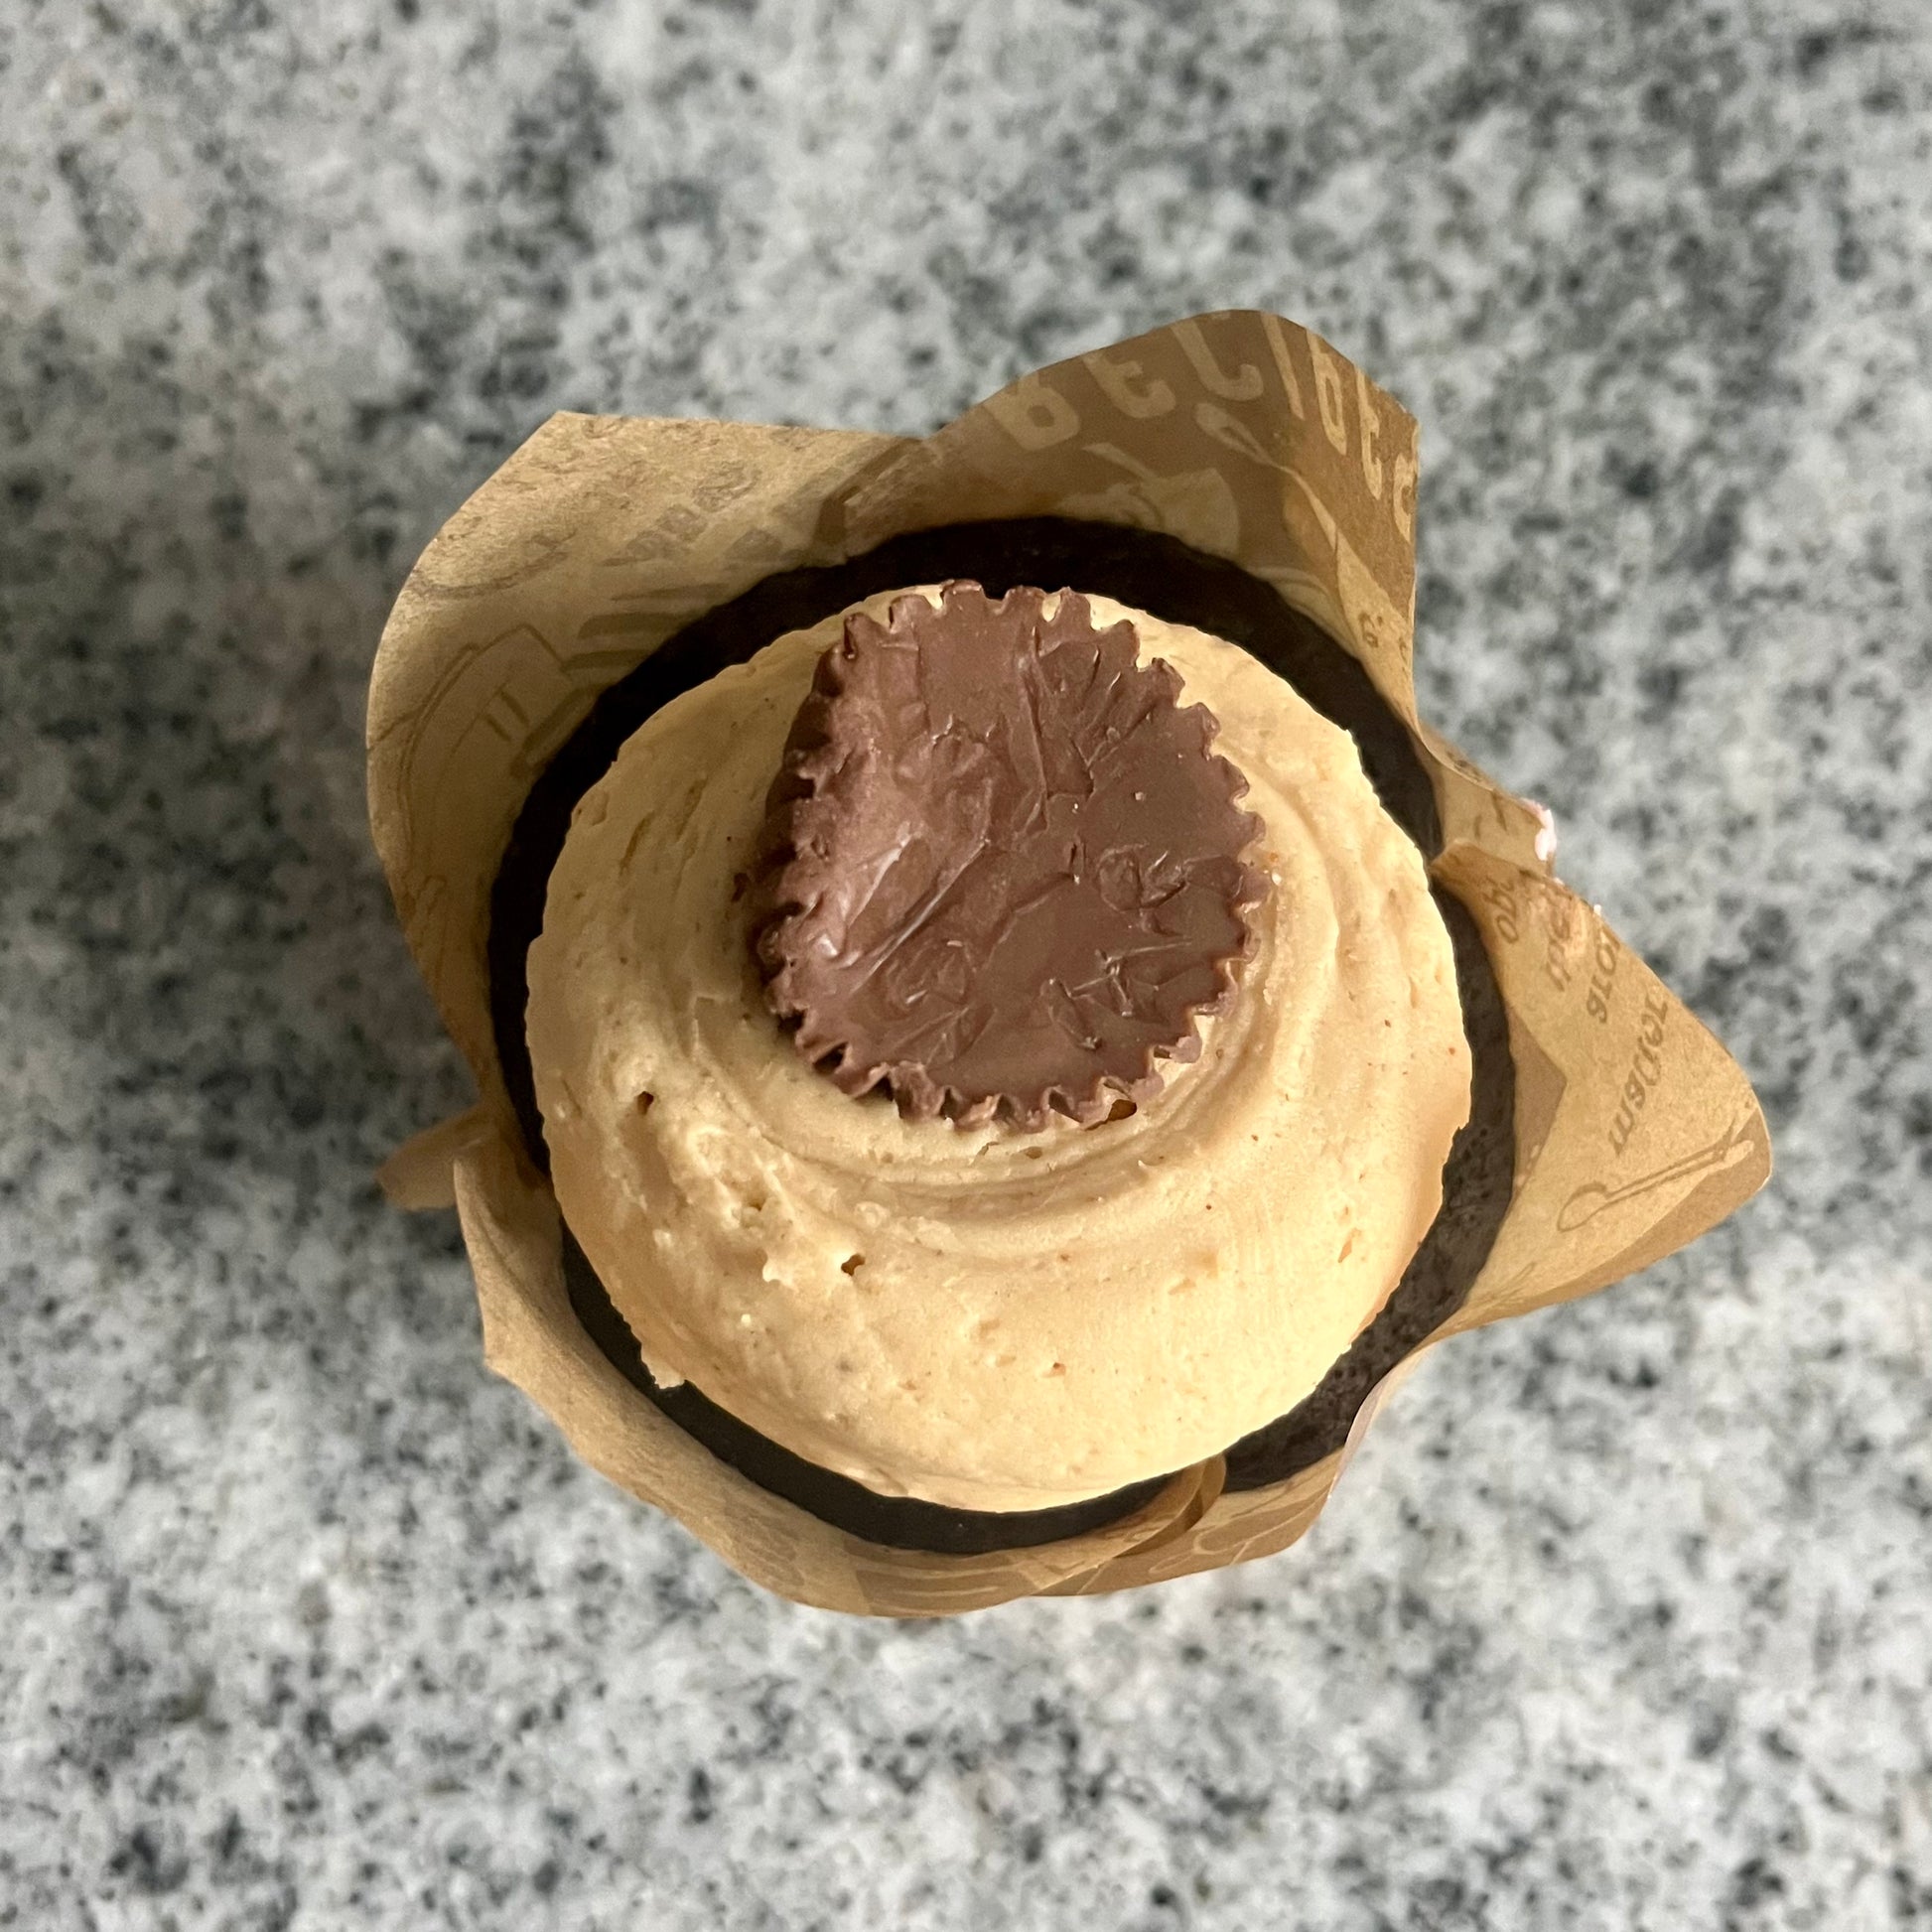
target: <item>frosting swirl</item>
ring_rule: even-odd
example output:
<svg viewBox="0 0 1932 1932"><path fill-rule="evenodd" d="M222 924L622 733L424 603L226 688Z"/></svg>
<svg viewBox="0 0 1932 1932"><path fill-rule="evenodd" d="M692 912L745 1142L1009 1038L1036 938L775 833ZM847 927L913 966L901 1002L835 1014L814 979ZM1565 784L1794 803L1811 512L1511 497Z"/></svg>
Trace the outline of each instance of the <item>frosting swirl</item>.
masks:
<svg viewBox="0 0 1932 1932"><path fill-rule="evenodd" d="M786 1449L879 1490L981 1511L1034 1508L1094 1496L1209 1455L1293 1407L1379 1310L1440 1205L1442 1164L1468 1108L1469 1068L1449 942L1416 850L1374 799L1350 740L1237 646L1092 598L1095 624L1132 623L1144 658L1162 657L1221 722L1219 746L1247 776L1264 835L1250 855L1272 878L1233 1014L1204 1024L1201 1052L1122 1121L1022 1132L903 1119L885 1098L850 1099L795 1053L766 1007L749 945L746 882L790 723L845 616L785 637L665 706L641 727L576 811L530 959L529 1042L560 1205L661 1383L685 1379ZM882 618L897 592L862 607Z"/></svg>

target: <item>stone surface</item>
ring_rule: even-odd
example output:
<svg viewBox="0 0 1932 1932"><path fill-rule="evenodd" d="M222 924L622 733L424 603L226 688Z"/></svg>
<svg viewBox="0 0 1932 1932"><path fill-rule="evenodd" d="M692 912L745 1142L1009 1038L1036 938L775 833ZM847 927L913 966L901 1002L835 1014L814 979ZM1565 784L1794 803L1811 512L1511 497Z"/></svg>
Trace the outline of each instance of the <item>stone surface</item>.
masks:
<svg viewBox="0 0 1932 1932"><path fill-rule="evenodd" d="M1207 6L992 0L931 28L887 2L814 6L16 0L0 20L0 1271L1 1925L28 1927L804 1927L1887 1928L1932 1924L1931 1065L1922 993L1932 932L1932 634L1925 524L1932 415L1932 23L1915 0L1268 1ZM1782 1163L1767 1196L1696 1250L1614 1291L1441 1350L1404 1393L1299 1552L1152 1594L897 1629L772 1602L579 1466L517 1394L488 1377L452 1222L387 1212L367 1180L381 1155L466 1094L395 932L362 825L359 701L374 634L408 560L450 509L554 405L924 429L1018 370L1197 308L1273 305L1329 334L1424 420L1422 682L1435 717L1563 825L1563 868L1724 1034L1762 1085Z"/></svg>

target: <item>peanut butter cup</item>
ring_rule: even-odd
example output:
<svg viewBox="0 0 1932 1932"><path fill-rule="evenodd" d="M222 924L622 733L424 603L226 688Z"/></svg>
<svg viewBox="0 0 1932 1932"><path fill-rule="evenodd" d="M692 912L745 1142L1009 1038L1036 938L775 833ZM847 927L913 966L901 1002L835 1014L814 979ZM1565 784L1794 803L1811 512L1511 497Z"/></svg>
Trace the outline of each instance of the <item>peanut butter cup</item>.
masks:
<svg viewBox="0 0 1932 1932"><path fill-rule="evenodd" d="M1217 723L1203 704L1180 705L1180 677L1160 659L1141 664L1129 622L1096 629L1085 598L1021 586L992 601L975 582L950 583L937 606L917 594L896 600L885 622L853 613L801 705L767 807L756 947L773 1009L792 1027L795 1045L850 1095L888 1087L908 1117L1040 1128L1056 1113L1089 1126L1162 1086L1161 1063L1197 1057L1196 1018L1226 1013L1253 936L1244 914L1267 891L1266 877L1240 856L1260 836L1261 820L1237 807L1247 779L1212 748Z"/></svg>

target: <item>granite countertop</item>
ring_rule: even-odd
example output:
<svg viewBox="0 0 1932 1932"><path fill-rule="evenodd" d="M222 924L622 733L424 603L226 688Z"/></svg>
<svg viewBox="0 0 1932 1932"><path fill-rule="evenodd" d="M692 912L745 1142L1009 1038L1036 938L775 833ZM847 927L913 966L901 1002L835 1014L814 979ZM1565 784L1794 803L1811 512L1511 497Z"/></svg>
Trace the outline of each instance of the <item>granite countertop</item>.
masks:
<svg viewBox="0 0 1932 1932"><path fill-rule="evenodd" d="M0 1925L25 1927L1305 1928L1898 1928L1932 1925L1932 1062L1922 991L1932 950L1932 18L1913 0L990 3L923 27L888 0L826 5L18 0L0 23ZM686 1535L577 1466L540 1414L486 1371L454 1219L389 1211L368 1176L393 1144L466 1100L466 1082L400 943L363 825L360 706L375 634L409 560L449 511L554 406L925 429L1019 370L1201 308L1246 303L1296 315L1356 356L1423 419L1421 684L1433 717L1563 825L1562 868L1721 1032L1760 1085L1781 1158L1768 1192L1696 1249L1617 1289L1438 1350L1397 1400L1311 1538L1288 1556L1145 1593L899 1628L795 1609L748 1587Z"/></svg>

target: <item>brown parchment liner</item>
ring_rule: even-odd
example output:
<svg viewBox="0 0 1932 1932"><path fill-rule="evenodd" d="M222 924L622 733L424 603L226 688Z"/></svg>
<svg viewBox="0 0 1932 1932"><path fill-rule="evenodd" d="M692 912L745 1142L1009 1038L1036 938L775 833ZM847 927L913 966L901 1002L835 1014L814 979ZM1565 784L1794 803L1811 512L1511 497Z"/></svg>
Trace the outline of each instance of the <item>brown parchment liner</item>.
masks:
<svg viewBox="0 0 1932 1932"><path fill-rule="evenodd" d="M1233 311L1199 316L1023 377L923 441L858 432L558 414L542 426L439 532L408 577L385 628L370 683L367 771L372 830L412 952L479 1083L480 1105L407 1144L380 1175L401 1206L458 1205L480 1296L486 1360L547 1411L585 1461L671 1514L743 1574L782 1595L831 1609L897 1616L947 1614L1030 1594L1096 1594L1252 1559L1287 1547L1312 1523L1356 1444L1420 1348L1371 1395L1341 1450L1274 1487L1224 1493L1220 1458L1184 1472L1131 1517L1061 1543L974 1556L933 1555L865 1543L770 1495L716 1459L626 1383L583 1331L565 1297L554 1196L524 1157L492 1040L485 948L491 882L529 785L603 691L690 621L780 569L842 561L901 532L957 522L1049 514L1154 529L1243 566L1349 648L1411 731L1436 789L1445 845L1431 872L1476 918L1506 1007L1517 1077L1514 1197L1488 1259L1461 1308L1428 1341L1588 1293L1679 1249L1746 1200L1770 1173L1769 1134L1747 1080L1713 1035L1550 870L1536 810L1495 783L1417 717L1412 674L1417 424L1397 403L1313 333L1267 313Z"/></svg>

